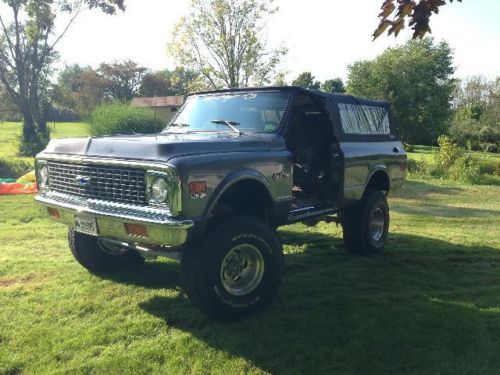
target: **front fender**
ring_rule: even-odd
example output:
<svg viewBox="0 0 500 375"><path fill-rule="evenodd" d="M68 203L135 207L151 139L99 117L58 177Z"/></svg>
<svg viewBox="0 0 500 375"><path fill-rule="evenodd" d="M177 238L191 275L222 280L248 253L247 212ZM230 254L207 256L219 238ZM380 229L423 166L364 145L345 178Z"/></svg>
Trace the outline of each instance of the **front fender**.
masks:
<svg viewBox="0 0 500 375"><path fill-rule="evenodd" d="M237 183L244 180L252 180L258 182L264 186L268 194L270 199L272 200L272 196L269 185L266 178L260 173L254 170L248 169L241 170L235 171L229 174L223 178L216 188L210 198L207 205L203 216L208 219L215 206L224 193Z"/></svg>

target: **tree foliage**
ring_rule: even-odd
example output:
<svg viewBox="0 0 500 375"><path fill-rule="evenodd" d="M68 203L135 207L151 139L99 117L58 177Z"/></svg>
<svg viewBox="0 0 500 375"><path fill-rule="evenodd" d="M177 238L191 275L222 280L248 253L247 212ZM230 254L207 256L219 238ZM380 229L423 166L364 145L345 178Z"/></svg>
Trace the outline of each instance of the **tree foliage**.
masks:
<svg viewBox="0 0 500 375"><path fill-rule="evenodd" d="M321 91L323 91L331 93L339 93L341 94L345 92L345 87L343 82L341 78L334 78L336 79L331 79L324 81L321 85Z"/></svg>
<svg viewBox="0 0 500 375"><path fill-rule="evenodd" d="M179 21L173 32L173 40L168 46L169 53L183 66L200 73L207 85L213 88L232 87L243 87L251 85L259 86L270 82L282 57L286 52L285 48L268 48L264 33L266 18L277 10L273 5L273 0L190 0L191 10L190 14Z"/></svg>
<svg viewBox="0 0 500 375"><path fill-rule="evenodd" d="M413 39L419 38L422 39L427 33L431 33L431 29L429 25L430 19L433 13L438 14L440 7L446 4L446 0L384 0L381 7L381 12L379 15L380 21L379 25L373 34L373 39L377 38L387 30L388 35L394 34L396 37L405 26L407 18L409 25L414 32ZM449 0L451 4L454 0ZM392 16L392 20L388 19ZM456 0L460 2L463 0Z"/></svg>
<svg viewBox="0 0 500 375"><path fill-rule="evenodd" d="M207 87L198 73L182 67L178 67L173 70L166 70L148 73L143 78L139 92L141 96L153 97L154 96L185 95L191 92L203 90Z"/></svg>
<svg viewBox="0 0 500 375"><path fill-rule="evenodd" d="M435 44L432 39L426 38L420 41L409 41L404 46L388 49L378 57L370 61L358 61L348 67L348 75L347 92L354 95L374 99L387 99L392 105L395 121L404 141L414 144L434 144L439 135L446 133L448 122L452 113L450 104L455 86L455 80L451 77L454 72L452 51L446 42Z"/></svg>
<svg viewBox="0 0 500 375"><path fill-rule="evenodd" d="M453 102L455 109L455 114L449 132L454 141L458 142L461 145L476 150L500 152L500 77L495 80L490 80L481 76L473 76L460 82L457 86Z"/></svg>
<svg viewBox="0 0 500 375"><path fill-rule="evenodd" d="M114 13L118 9L124 9L123 0L0 0L4 8L10 10L10 14L0 14L0 82L13 104L23 117L23 131L20 151L24 154L34 154L45 146L49 137L45 116L48 101L50 85L48 79L51 66L57 57L56 46L81 11L87 8L99 8L107 13ZM57 16L63 13L68 14L69 21L61 27L56 24Z"/></svg>
<svg viewBox="0 0 500 375"><path fill-rule="evenodd" d="M308 89L319 90L321 85L321 82L315 79L311 72L304 72L300 74L299 74L296 79L292 81L292 85L295 86L301 87L305 89Z"/></svg>
<svg viewBox="0 0 500 375"><path fill-rule="evenodd" d="M105 82L97 71L88 66L82 67L78 65L71 65L64 68L58 76L54 99L58 106L65 110L69 110L77 114L80 119L86 118L94 108L103 102L105 98L106 89Z"/></svg>
<svg viewBox="0 0 500 375"><path fill-rule="evenodd" d="M108 99L115 100L131 100L139 91L143 78L148 71L148 69L139 65L131 60L123 60L125 61L110 63L102 63L97 70L104 82L105 91L105 95Z"/></svg>

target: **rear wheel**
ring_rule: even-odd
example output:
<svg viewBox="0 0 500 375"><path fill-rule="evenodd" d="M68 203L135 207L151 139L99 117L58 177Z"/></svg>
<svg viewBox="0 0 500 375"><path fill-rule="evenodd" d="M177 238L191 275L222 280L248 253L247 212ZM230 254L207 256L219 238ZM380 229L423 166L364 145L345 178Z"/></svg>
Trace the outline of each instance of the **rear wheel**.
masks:
<svg viewBox="0 0 500 375"><path fill-rule="evenodd" d="M182 284L190 301L208 315L221 319L232 319L249 314L263 307L269 303L276 292L281 277L283 257L281 245L274 231L257 218L245 216L241 216L226 220L218 224L210 233L199 249L190 249L183 254L181 269Z"/></svg>
<svg viewBox="0 0 500 375"><path fill-rule="evenodd" d="M387 239L390 219L389 214L389 209L385 194L380 191L372 190L367 192L359 205L344 210L342 221L344 242L348 251L358 254L372 254L381 252Z"/></svg>
<svg viewBox="0 0 500 375"><path fill-rule="evenodd" d="M140 254L133 250L99 238L74 231L72 228L68 233L68 240L71 251L76 260L84 267L93 273L100 273L113 271L125 268L135 268L139 267L144 263L144 259Z"/></svg>

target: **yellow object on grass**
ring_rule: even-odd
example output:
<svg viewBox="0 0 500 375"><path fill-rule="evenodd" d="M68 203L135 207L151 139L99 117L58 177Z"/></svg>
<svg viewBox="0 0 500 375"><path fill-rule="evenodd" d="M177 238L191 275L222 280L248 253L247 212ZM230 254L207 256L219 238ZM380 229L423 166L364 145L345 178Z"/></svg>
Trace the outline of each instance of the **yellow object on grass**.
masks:
<svg viewBox="0 0 500 375"><path fill-rule="evenodd" d="M16 182L18 183L25 184L30 183L34 183L36 179L35 172L36 171L32 171L28 173L19 178Z"/></svg>

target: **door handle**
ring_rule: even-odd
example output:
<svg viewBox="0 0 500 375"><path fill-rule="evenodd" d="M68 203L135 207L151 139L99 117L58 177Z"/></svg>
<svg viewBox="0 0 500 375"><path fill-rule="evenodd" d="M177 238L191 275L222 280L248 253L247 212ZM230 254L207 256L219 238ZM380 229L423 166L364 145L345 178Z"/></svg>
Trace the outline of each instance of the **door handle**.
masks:
<svg viewBox="0 0 500 375"><path fill-rule="evenodd" d="M395 153L399 153L400 151L398 147L394 147L392 151Z"/></svg>

